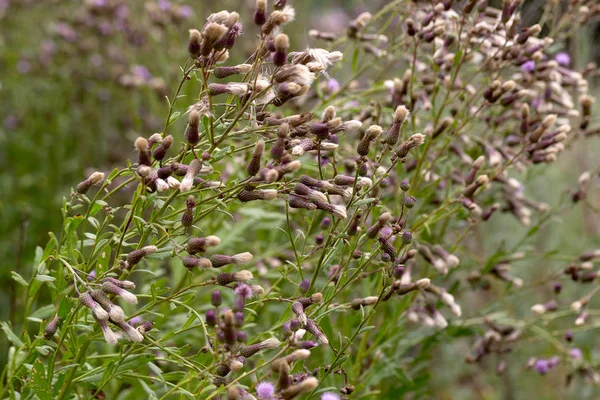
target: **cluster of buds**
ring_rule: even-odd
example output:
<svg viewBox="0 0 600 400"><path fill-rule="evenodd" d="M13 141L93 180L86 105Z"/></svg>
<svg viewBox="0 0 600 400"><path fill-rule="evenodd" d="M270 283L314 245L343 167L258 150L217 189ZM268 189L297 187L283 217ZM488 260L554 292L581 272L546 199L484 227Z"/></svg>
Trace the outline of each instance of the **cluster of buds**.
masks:
<svg viewBox="0 0 600 400"><path fill-rule="evenodd" d="M473 345L471 349L470 354L466 356L466 361L470 363L480 362L485 357L491 354L496 354L501 355L510 352L515 342L521 337L521 330L508 326L500 326L490 320L486 319L485 322L488 328L484 335L478 338Z"/></svg>
<svg viewBox="0 0 600 400"><path fill-rule="evenodd" d="M126 320L126 316L122 308L112 302L108 296L113 295L133 304L137 304L137 297L126 289L135 289L135 284L130 281L117 279L109 277L102 280L100 289L89 290L80 294L79 299L80 303L91 310L92 315L102 330L105 340L110 344L116 344L118 339L116 333L109 327L109 322L122 330L125 336L129 341L136 342L142 342L144 334L151 330L152 326L152 322L143 322L136 329Z"/></svg>

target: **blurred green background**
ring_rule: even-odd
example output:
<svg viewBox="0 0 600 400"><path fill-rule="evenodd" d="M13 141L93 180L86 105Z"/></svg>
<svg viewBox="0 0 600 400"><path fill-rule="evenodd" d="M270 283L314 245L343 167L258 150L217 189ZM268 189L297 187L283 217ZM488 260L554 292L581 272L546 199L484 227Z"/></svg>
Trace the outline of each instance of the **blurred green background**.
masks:
<svg viewBox="0 0 600 400"><path fill-rule="evenodd" d="M94 170L109 171L132 156L135 137L160 131L167 108L165 97L177 83L179 68L186 56L188 28L200 28L209 14L224 9L239 11L244 21L253 14L254 0L127 1L103 0L78 1L62 0L0 0L0 286L0 320L20 320L14 291L18 290L9 272L22 270L33 261L35 246L43 246L48 237L46 232L59 230L61 220L60 207L63 197L70 195L70 189ZM522 398L518 393L539 393L539 398L570 397L561 380L548 380L528 372L524 376L522 367L511 369L502 377L495 377L493 362L486 363L487 374L478 366L468 366L462 362L467 348L436 346L432 355L432 390L438 398ZM598 138L590 138L574 145L551 168L535 169L526 179L531 197L555 205L564 189L575 189L580 172L598 167ZM297 8L297 21L287 28L294 49L308 46L307 35L309 28L342 31L348 21L362 11L376 11L385 1L338 1L298 0L289 2ZM583 251L600 246L597 236L599 217L589 208L577 206L546 227L531 245L551 251L559 249L562 256L575 256ZM497 219L483 232L477 232L486 248L473 250L483 253L493 250L504 243L511 248L527 231L510 218ZM567 44L576 67L582 67L598 57L598 26L589 26ZM531 304L549 298L550 285L541 285L501 304L519 315L525 314ZM565 266L561 259L546 258L516 274L529 282ZM233 61L243 61L253 49L255 31L250 28L232 55ZM533 20L543 1L528 1L524 7L524 22ZM581 347L599 348L594 339L597 333L593 330L576 337ZM6 354L6 340L0 336L0 365ZM465 310L477 311L477 305L464 305ZM591 192L590 201L597 204L597 193ZM577 395L593 396L589 388ZM436 341L443 342L445 333L441 333ZM591 353L591 359L598 363L600 358Z"/></svg>

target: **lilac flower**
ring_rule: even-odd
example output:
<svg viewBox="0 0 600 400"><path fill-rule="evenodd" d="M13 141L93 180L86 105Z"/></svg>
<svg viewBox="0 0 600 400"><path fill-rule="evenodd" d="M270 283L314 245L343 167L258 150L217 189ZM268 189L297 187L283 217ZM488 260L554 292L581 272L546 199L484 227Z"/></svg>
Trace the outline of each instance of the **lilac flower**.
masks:
<svg viewBox="0 0 600 400"><path fill-rule="evenodd" d="M339 82L335 79L331 78L333 79L329 79L327 83L327 92L331 94L332 94L340 90L340 86Z"/></svg>
<svg viewBox="0 0 600 400"><path fill-rule="evenodd" d="M244 298L245 299L251 298L253 294L251 289L248 285L241 283L243 284L239 284L234 290L234 293Z"/></svg>
<svg viewBox="0 0 600 400"><path fill-rule="evenodd" d="M119 5L115 10L115 14L116 18L121 20L126 19L129 17L130 11L129 13L129 9L126 5L122 4L124 5Z"/></svg>
<svg viewBox="0 0 600 400"><path fill-rule="evenodd" d="M158 8L164 11L169 10L171 6L171 2L168 0L159 0L158 3Z"/></svg>
<svg viewBox="0 0 600 400"><path fill-rule="evenodd" d="M190 6L186 5L183 5L179 7L178 12L178 16L183 19L188 19L192 17L194 13L193 14L193 10Z"/></svg>
<svg viewBox="0 0 600 400"><path fill-rule="evenodd" d="M140 317L142 316L136 316L132 318L128 321L129 324L134 327L140 324L144 320Z"/></svg>
<svg viewBox="0 0 600 400"><path fill-rule="evenodd" d="M27 74L31 69L31 64L26 60L21 59L17 64L17 69L19 73L23 74Z"/></svg>
<svg viewBox="0 0 600 400"><path fill-rule="evenodd" d="M256 387L257 395L259 399L264 400L272 400L275 392L275 388L273 384L269 382L260 382Z"/></svg>
<svg viewBox="0 0 600 400"><path fill-rule="evenodd" d="M8 130L10 130L15 129L18 125L18 118L14 115L8 115L3 121L3 127Z"/></svg>
<svg viewBox="0 0 600 400"><path fill-rule="evenodd" d="M335 393L331 392L326 392L322 394L321 399L322 400L339 400L341 399L340 396Z"/></svg>
<svg viewBox="0 0 600 400"><path fill-rule="evenodd" d="M535 69L535 62L533 61L528 61L521 65L521 69L525 72L529 72L530 73L534 71Z"/></svg>
<svg viewBox="0 0 600 400"><path fill-rule="evenodd" d="M569 354L572 358L576 360L580 360L583 356L581 350L578 348L574 348L569 351Z"/></svg>
<svg viewBox="0 0 600 400"><path fill-rule="evenodd" d="M96 272L97 271L93 270L88 274L87 279L89 281L94 281L96 278L97 277Z"/></svg>
<svg viewBox="0 0 600 400"><path fill-rule="evenodd" d="M550 369L550 367L548 361L543 359L542 359L535 361L534 368L539 374L544 375L548 373Z"/></svg>
<svg viewBox="0 0 600 400"><path fill-rule="evenodd" d="M140 78L141 80L145 81L149 81L152 77L152 75L148 69L144 66L139 65L135 65L134 67L133 65L132 71L133 75Z"/></svg>
<svg viewBox="0 0 600 400"><path fill-rule="evenodd" d="M558 63L560 65L564 67L568 67L570 63L570 57L568 53L564 52L559 52L561 53L556 54L555 59Z"/></svg>

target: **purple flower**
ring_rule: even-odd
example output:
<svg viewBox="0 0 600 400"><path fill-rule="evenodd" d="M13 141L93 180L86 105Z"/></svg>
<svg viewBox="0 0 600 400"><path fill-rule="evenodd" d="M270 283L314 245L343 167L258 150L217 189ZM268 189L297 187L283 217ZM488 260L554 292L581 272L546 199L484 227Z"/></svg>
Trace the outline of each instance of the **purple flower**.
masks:
<svg viewBox="0 0 600 400"><path fill-rule="evenodd" d="M570 63L570 58L569 54L565 52L561 52L561 53L556 54L555 59L558 63L560 65L564 67L568 67Z"/></svg>
<svg viewBox="0 0 600 400"><path fill-rule="evenodd" d="M164 11L170 9L171 5L171 2L168 0L159 0L158 3L159 10L160 9Z"/></svg>
<svg viewBox="0 0 600 400"><path fill-rule="evenodd" d="M332 392L326 392L322 394L321 399L322 400L339 400L341 399L340 396Z"/></svg>
<svg viewBox="0 0 600 400"><path fill-rule="evenodd" d="M529 72L530 73L534 71L535 69L535 62L533 61L527 61L521 65L521 69L525 72Z"/></svg>
<svg viewBox="0 0 600 400"><path fill-rule="evenodd" d="M331 78L333 79L329 79L327 83L327 92L330 93L334 93L340 90L340 86L339 82L335 79Z"/></svg>
<svg viewBox="0 0 600 400"><path fill-rule="evenodd" d="M543 359L542 359L535 361L534 368L539 374L544 375L548 373L550 369L550 367L548 361Z"/></svg>
<svg viewBox="0 0 600 400"><path fill-rule="evenodd" d="M15 129L18 125L18 118L14 115L8 115L3 121L3 125L5 129L10 130Z"/></svg>
<svg viewBox="0 0 600 400"><path fill-rule="evenodd" d="M569 351L569 355L574 359L579 360L583 357L581 350L578 348L574 348Z"/></svg>
<svg viewBox="0 0 600 400"><path fill-rule="evenodd" d="M244 298L245 299L251 298L253 293L252 294L252 290L248 285L241 283L243 284L239 284L234 290L234 293Z"/></svg>
<svg viewBox="0 0 600 400"><path fill-rule="evenodd" d="M88 274L87 279L89 281L94 281L96 279L97 275L95 270L93 270Z"/></svg>
<svg viewBox="0 0 600 400"><path fill-rule="evenodd" d="M31 69L31 64L26 60L20 60L17 64L17 69L19 73L23 74L27 74Z"/></svg>
<svg viewBox="0 0 600 400"><path fill-rule="evenodd" d="M186 5L183 5L179 7L178 12L179 17L183 19L188 19L192 17L194 13L193 14L193 10L190 6Z"/></svg>
<svg viewBox="0 0 600 400"><path fill-rule="evenodd" d="M143 81L147 82L148 81L152 78L152 75L149 70L145 67L140 65L137 65L132 68L132 74L137 77L138 77Z"/></svg>
<svg viewBox="0 0 600 400"><path fill-rule="evenodd" d="M134 327L140 324L144 320L140 317L142 316L136 316L132 318L128 321L129 324Z"/></svg>
<svg viewBox="0 0 600 400"><path fill-rule="evenodd" d="M275 392L275 388L273 384L269 382L261 382L256 386L257 396L262 400L272 400Z"/></svg>
<svg viewBox="0 0 600 400"><path fill-rule="evenodd" d="M116 9L115 11L115 15L117 19L122 19L120 20L127 19L129 16L129 8L125 5L119 5Z"/></svg>

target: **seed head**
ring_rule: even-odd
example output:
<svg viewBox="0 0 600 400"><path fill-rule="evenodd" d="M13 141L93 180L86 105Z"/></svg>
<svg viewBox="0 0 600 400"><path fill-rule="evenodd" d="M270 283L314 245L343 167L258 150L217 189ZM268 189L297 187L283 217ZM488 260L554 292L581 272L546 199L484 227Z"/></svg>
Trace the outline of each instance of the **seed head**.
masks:
<svg viewBox="0 0 600 400"><path fill-rule="evenodd" d="M194 29L190 29L189 32L189 38L190 36L188 47L188 51L191 57L193 58L197 58L200 54L201 44L200 46L201 38L201 34L198 30Z"/></svg>

